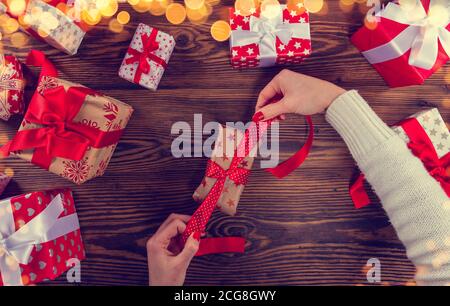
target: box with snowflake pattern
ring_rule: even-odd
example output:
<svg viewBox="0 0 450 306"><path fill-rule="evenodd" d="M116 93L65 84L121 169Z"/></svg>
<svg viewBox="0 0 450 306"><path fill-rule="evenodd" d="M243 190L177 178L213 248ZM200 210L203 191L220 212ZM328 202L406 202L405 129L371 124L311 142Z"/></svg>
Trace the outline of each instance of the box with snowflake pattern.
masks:
<svg viewBox="0 0 450 306"><path fill-rule="evenodd" d="M23 76L21 64L15 56L0 54L0 119L7 121L14 114L22 114L24 109L24 102L23 97L25 81Z"/></svg>
<svg viewBox="0 0 450 306"><path fill-rule="evenodd" d="M193 199L200 204L207 196L216 182L217 178L210 176L210 164L212 163L225 170L229 169L236 149L243 138L244 134L240 130L230 127L219 125L218 136L214 144L214 146L205 175L201 183L193 194ZM227 177L220 197L217 203L217 208L226 214L231 215L235 215L237 210L237 206L239 202L241 195L244 189L244 185L238 185L229 177ZM254 150L249 155L244 158L239 167L250 171L252 167L256 150Z"/></svg>
<svg viewBox="0 0 450 306"><path fill-rule="evenodd" d="M103 95L81 85L72 83L55 77L43 75L41 78L18 132L11 142L2 148L4 154L12 153L21 158L72 181L77 184L81 184L92 178L103 175L107 167L120 138L133 112L132 107L111 97Z"/></svg>
<svg viewBox="0 0 450 306"><path fill-rule="evenodd" d="M234 68L266 67L278 64L284 64L299 63L311 53L311 43L309 19L309 14L303 6L303 2L299 1L296 5L282 5L269 8L263 11L256 9L247 16L243 16L240 11L233 8L230 9L230 20L231 32L230 41L231 63Z"/></svg>
<svg viewBox="0 0 450 306"><path fill-rule="evenodd" d="M157 29L141 23L137 28L127 52L119 70L119 76L124 79L154 91L157 89L161 79L167 66L175 46L175 39L170 35Z"/></svg>

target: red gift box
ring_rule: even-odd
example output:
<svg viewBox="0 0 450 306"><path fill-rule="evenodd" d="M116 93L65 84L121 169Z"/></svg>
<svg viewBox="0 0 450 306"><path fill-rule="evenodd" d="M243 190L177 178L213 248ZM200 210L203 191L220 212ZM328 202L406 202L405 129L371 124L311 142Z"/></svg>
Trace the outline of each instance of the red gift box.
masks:
<svg viewBox="0 0 450 306"><path fill-rule="evenodd" d="M366 25L360 29L352 36L351 41L362 53L386 81L390 87L397 87L421 84L449 60L450 50L450 7L448 1L430 0L417 1L415 6L409 7L404 4L390 3L376 16L377 20L375 29L369 29Z"/></svg>
<svg viewBox="0 0 450 306"><path fill-rule="evenodd" d="M231 59L231 63L234 68L264 67L279 64L299 63L311 53L311 43L309 21L309 13L304 9L290 9L285 5L281 5L279 14L270 18L265 17L259 10L248 16L243 16L233 8L230 9L230 25L232 30L230 39Z"/></svg>
<svg viewBox="0 0 450 306"><path fill-rule="evenodd" d="M14 114L19 114L23 113L24 107L23 95L25 82L24 81L21 64L18 59L14 56L0 54L0 119L7 120Z"/></svg>
<svg viewBox="0 0 450 306"><path fill-rule="evenodd" d="M53 191L35 192L0 201L0 286L9 285L27 285L54 279L70 268L73 260L81 260L85 258L85 253L79 228L78 218L75 210L74 201L70 190L51 190Z"/></svg>

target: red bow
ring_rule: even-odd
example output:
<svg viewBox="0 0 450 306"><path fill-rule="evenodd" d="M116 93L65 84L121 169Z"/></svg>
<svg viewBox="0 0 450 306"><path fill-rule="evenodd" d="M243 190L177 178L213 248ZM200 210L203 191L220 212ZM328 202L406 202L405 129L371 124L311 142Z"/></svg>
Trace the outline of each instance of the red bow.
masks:
<svg viewBox="0 0 450 306"><path fill-rule="evenodd" d="M450 176L446 169L450 167L450 153L448 153L440 159L439 158L433 144L423 128L417 120L416 118L411 118L404 121L399 124L408 136L410 140L408 147L414 155L420 159L431 176L437 180L441 185L446 194L450 197ZM361 208L370 204L370 200L364 188L364 175L360 174L356 181L350 186L350 195L356 208Z"/></svg>
<svg viewBox="0 0 450 306"><path fill-rule="evenodd" d="M12 152L23 150L34 149L32 163L48 170L54 156L74 160L81 160L89 147L102 148L117 143L124 130L104 132L92 127L73 122L88 95L99 95L95 92L85 87L71 87L66 91L61 85L59 87L45 90L42 95L36 92L33 96L24 119L27 122L40 125L44 127L19 131L13 139L0 149L2 155L7 156ZM40 77L45 76L44 72L52 72L49 76L54 76L54 68L41 52L30 52L28 63L43 67Z"/></svg>
<svg viewBox="0 0 450 306"><path fill-rule="evenodd" d="M134 82L138 84L141 80L142 74L150 74L151 68L149 61L152 61L166 68L167 64L163 59L155 55L153 52L159 49L159 44L156 39L158 33L157 29L153 28L149 36L145 33L141 35L141 38L143 46L143 52L139 51L130 47L128 50L128 54L131 54L131 57L127 58L125 61L126 64L132 64L138 62L138 67L136 73L134 77Z"/></svg>
<svg viewBox="0 0 450 306"><path fill-rule="evenodd" d="M206 176L209 177L219 179L223 179L227 177L234 181L236 185L246 185L248 181L248 177L250 173L250 170L243 168L238 165L232 163L229 169L225 170L220 165L213 161L209 159L206 171Z"/></svg>

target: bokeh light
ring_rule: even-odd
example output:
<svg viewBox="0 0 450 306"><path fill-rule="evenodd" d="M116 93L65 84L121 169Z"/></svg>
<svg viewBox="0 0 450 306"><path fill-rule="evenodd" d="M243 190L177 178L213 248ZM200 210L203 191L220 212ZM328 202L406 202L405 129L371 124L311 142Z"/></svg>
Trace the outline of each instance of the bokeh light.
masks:
<svg viewBox="0 0 450 306"><path fill-rule="evenodd" d="M304 5L307 10L312 13L317 13L322 10L324 4L324 0L304 0Z"/></svg>
<svg viewBox="0 0 450 306"><path fill-rule="evenodd" d="M176 25L183 23L186 18L187 12L186 14L186 9L182 4L178 3L171 3L167 8L166 13L166 17L169 22Z"/></svg>
<svg viewBox="0 0 450 306"><path fill-rule="evenodd" d="M231 33L231 29L229 23L222 20L221 20L214 22L211 27L211 35L215 40L220 42L225 41L229 38Z"/></svg>

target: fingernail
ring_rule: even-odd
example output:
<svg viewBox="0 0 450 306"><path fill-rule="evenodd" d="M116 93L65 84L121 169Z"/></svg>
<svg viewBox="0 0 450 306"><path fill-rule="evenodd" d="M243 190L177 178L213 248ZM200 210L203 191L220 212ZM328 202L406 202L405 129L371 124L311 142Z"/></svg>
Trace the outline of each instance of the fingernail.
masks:
<svg viewBox="0 0 450 306"><path fill-rule="evenodd" d="M257 122L258 122L264 119L264 114L260 111L256 113L255 113L253 117L252 116L252 121Z"/></svg>
<svg viewBox="0 0 450 306"><path fill-rule="evenodd" d="M197 231L198 232L194 232L193 237L195 240L200 241L201 233Z"/></svg>

